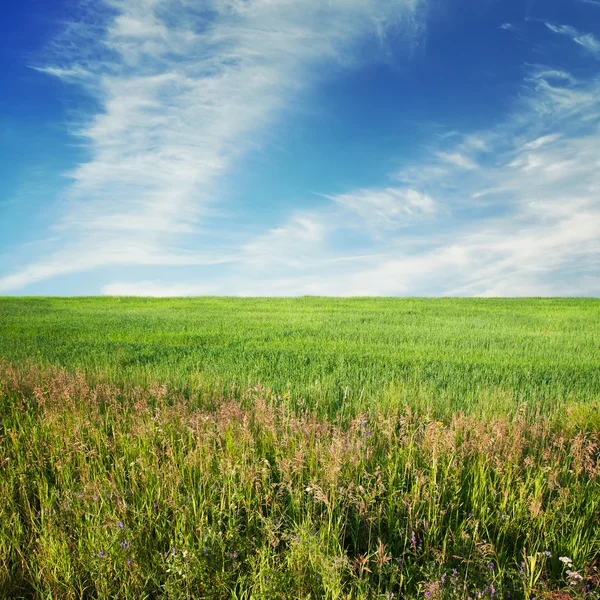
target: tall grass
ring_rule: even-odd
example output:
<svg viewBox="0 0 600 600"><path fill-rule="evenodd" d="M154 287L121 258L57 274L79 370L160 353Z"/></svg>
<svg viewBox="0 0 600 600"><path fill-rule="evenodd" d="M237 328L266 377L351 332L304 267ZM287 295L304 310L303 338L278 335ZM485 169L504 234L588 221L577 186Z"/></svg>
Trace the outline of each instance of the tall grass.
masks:
<svg viewBox="0 0 600 600"><path fill-rule="evenodd" d="M179 390L159 383L145 385L94 383L85 375L34 366L19 369L3 362L0 368L0 596L7 598L266 598L599 598L597 562L600 557L600 445L597 404L565 408L560 415L517 411L513 415L483 419L457 412L440 422L431 412L416 412L398 403L343 420L318 418L314 410L259 386L218 398L198 387Z"/></svg>

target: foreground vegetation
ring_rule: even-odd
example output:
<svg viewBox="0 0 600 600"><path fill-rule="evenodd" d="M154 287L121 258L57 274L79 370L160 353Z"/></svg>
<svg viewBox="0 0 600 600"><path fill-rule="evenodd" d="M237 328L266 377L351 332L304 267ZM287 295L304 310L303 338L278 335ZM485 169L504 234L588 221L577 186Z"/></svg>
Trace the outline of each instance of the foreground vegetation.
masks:
<svg viewBox="0 0 600 600"><path fill-rule="evenodd" d="M572 411L568 423L541 416L529 423L523 414L485 421L457 414L446 423L401 408L355 417L347 427L286 406L286 401L255 387L236 399L178 394L159 384L148 388L88 384L85 376L37 369L17 370L5 363L0 370L0 411L2 415L0 490L0 595L7 598L527 598L599 598L597 563L600 553L600 465L598 428L590 427L593 409Z"/></svg>
<svg viewBox="0 0 600 600"><path fill-rule="evenodd" d="M599 366L600 302L591 300L238 300L213 298L188 300L92 299L0 299L0 416L0 598L72 599L81 598L409 599L600 598L600 373Z"/></svg>

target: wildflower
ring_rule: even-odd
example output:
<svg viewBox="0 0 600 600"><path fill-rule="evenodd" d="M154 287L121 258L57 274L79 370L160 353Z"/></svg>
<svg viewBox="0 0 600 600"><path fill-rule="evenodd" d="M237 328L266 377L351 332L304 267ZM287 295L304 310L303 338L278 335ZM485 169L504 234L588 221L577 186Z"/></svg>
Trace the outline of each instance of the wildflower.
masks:
<svg viewBox="0 0 600 600"><path fill-rule="evenodd" d="M429 591L426 591L424 594L425 598L430 598L431 594Z"/></svg>
<svg viewBox="0 0 600 600"><path fill-rule="evenodd" d="M104 558L105 555L103 550L100 550L98 554L98 555L100 558Z"/></svg>
<svg viewBox="0 0 600 600"><path fill-rule="evenodd" d="M208 553L208 551L205 547L203 550L203 554L205 557Z"/></svg>
<svg viewBox="0 0 600 600"><path fill-rule="evenodd" d="M493 562L490 562L488 566L488 569L491 571L493 571L495 566Z"/></svg>
<svg viewBox="0 0 600 600"><path fill-rule="evenodd" d="M130 565L131 565L132 561L132 560L130 557L127 561L127 564Z"/></svg>
<svg viewBox="0 0 600 600"><path fill-rule="evenodd" d="M118 521L116 524L116 526L122 530L124 529L124 525L122 521Z"/></svg>
<svg viewBox="0 0 600 600"><path fill-rule="evenodd" d="M553 557L552 556L551 552L547 551L542 551L540 554L549 558Z"/></svg>
<svg viewBox="0 0 600 600"><path fill-rule="evenodd" d="M564 556L563 557L559 557L559 561L563 562L566 565L571 565L573 560L568 557Z"/></svg>
<svg viewBox="0 0 600 600"><path fill-rule="evenodd" d="M130 543L128 540L125 540L120 543L121 547L125 549L126 548L130 547L131 544Z"/></svg>
<svg viewBox="0 0 600 600"><path fill-rule="evenodd" d="M172 550L172 554L175 555L176 555L176 548L174 547L170 550Z"/></svg>

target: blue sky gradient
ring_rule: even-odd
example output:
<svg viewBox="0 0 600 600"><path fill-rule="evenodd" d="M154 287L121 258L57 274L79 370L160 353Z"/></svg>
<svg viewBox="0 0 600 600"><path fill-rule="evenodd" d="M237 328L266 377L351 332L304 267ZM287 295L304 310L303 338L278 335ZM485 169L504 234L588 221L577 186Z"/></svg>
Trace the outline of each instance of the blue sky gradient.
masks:
<svg viewBox="0 0 600 600"><path fill-rule="evenodd" d="M600 296L600 0L303 0L115 0L9 1L3 4L0 113L0 295L333 295Z"/></svg>

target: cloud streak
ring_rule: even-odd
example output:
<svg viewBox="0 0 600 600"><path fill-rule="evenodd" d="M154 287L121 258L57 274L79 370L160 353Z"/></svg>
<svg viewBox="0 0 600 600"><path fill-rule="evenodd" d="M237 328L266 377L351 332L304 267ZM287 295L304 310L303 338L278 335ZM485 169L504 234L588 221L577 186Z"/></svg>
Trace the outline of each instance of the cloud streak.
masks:
<svg viewBox="0 0 600 600"><path fill-rule="evenodd" d="M61 42L55 44L57 63L35 67L40 71L81 87L97 101L100 110L74 131L91 157L68 174L72 181L65 200L64 216L55 228L62 237L61 248L48 258L0 279L0 291L16 289L54 276L113 265L181 264L180 252L171 250L182 236L199 235L198 228L220 196L219 184L238 157L260 144L261 134L276 122L292 102L317 81L315 74L327 65L351 65L358 60L354 46L366 36L382 37L388 28L401 24L413 34L418 28L417 13L422 3L418 0L310 0L300 3L290 0L208 0L200 3L189 0L105 0L90 14L70 26ZM217 261L222 248L204 261Z"/></svg>
<svg viewBox="0 0 600 600"><path fill-rule="evenodd" d="M510 117L493 129L451 137L455 146L436 152L432 160L402 168L401 180L427 186L442 202L433 200L422 192L409 187L364 189L326 198L330 202L304 214L304 218L319 235L304 241L294 233L294 219L262 240L261 275L255 277L251 260L232 280L220 282L219 293L234 293L240 289L244 295L289 295L310 293L324 295L446 295L497 296L600 295L600 156L600 79L580 83L568 74L536 66L527 77L529 87ZM448 161L445 156L459 154L472 162L484 146L489 158L485 169L467 170L457 161ZM370 252L342 262L344 245L339 236L352 233L352 248L363 247ZM403 225L408 211L420 217L407 228L393 229L394 224ZM370 228L375 224L390 234L373 238ZM411 209L406 199L412 197L418 210ZM303 241L308 249L294 242ZM484 145L472 141L485 140Z"/></svg>
<svg viewBox="0 0 600 600"><path fill-rule="evenodd" d="M600 41L593 34L580 32L574 27L566 25L555 25L550 23L546 23L546 27L553 32L559 34L569 37L572 41L581 46L600 59Z"/></svg>

